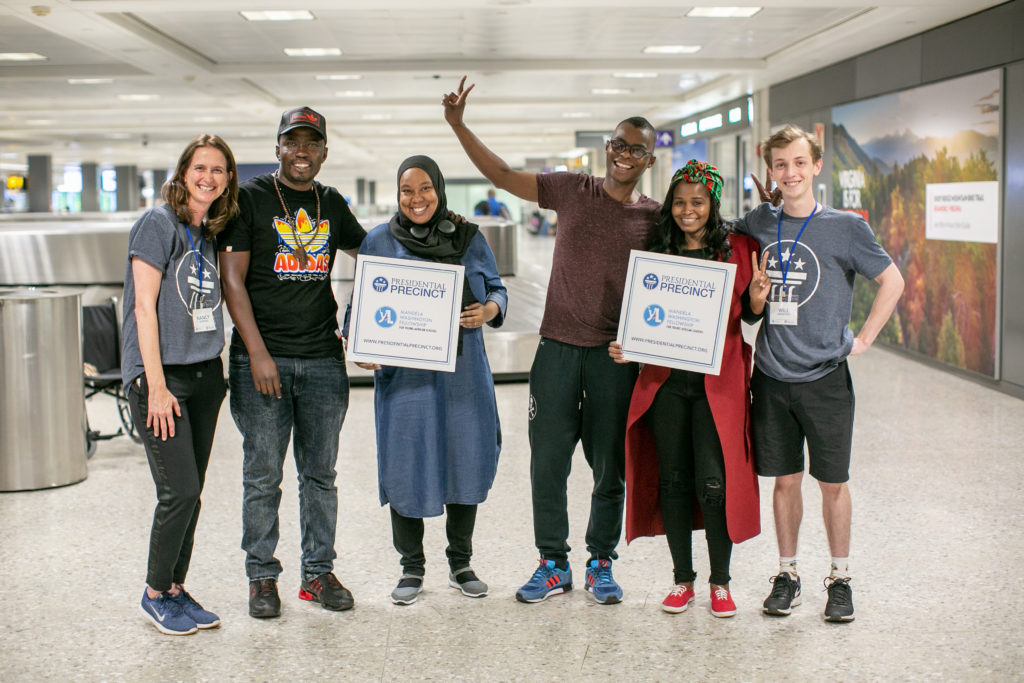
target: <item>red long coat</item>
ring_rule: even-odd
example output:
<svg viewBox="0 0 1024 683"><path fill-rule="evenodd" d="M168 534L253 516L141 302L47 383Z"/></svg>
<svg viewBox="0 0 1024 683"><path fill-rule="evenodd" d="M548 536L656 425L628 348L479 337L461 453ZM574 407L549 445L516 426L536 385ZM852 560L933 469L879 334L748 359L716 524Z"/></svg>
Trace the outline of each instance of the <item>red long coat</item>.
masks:
<svg viewBox="0 0 1024 683"><path fill-rule="evenodd" d="M743 341L741 329L741 296L748 286L752 275L751 252L757 252L757 243L745 235L730 234L728 238L733 248L729 262L737 265L720 375L706 375L705 386L710 407L721 442L725 468L726 513L729 536L733 542L738 543L760 534L759 491L753 456L750 423L750 383L752 356L751 347ZM640 372L632 395L627 424L626 451L626 543L640 536L653 536L665 533L660 508L658 463L654 443L643 417L652 404L655 394L671 373L669 367L645 365ZM703 528L703 520L696 497L694 503L694 528Z"/></svg>

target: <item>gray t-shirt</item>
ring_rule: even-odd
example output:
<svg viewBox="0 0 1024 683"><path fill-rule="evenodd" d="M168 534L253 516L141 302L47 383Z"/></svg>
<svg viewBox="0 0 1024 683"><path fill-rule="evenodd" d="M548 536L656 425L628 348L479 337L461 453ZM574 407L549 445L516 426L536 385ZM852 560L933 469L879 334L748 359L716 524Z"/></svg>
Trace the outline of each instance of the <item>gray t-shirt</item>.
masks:
<svg viewBox="0 0 1024 683"><path fill-rule="evenodd" d="M128 257L124 285L121 368L123 382L127 385L143 374L144 368L139 345L135 311L135 289L132 268L132 258L140 258L163 273L157 304L157 312L161 361L163 365L185 365L209 360L220 355L225 340L223 322L221 289L217 265L217 249L214 240L202 238L200 229L190 229L180 222L168 204L144 212L129 233ZM212 309L215 329L207 332L194 332L193 310L198 307Z"/></svg>
<svg viewBox="0 0 1024 683"><path fill-rule="evenodd" d="M735 229L756 239L763 250L770 251L767 269L773 285L757 339L754 359L756 367L769 376L780 381L801 382L813 381L826 375L848 356L853 344L854 334L849 328L855 275L859 274L872 281L893 262L877 241L866 221L856 214L820 205L794 248L794 242L805 220L782 214L781 229L781 249L779 242L779 216L782 210L765 202L734 223ZM798 325L772 325L772 302L780 300L798 303ZM784 291L782 265L790 258Z"/></svg>

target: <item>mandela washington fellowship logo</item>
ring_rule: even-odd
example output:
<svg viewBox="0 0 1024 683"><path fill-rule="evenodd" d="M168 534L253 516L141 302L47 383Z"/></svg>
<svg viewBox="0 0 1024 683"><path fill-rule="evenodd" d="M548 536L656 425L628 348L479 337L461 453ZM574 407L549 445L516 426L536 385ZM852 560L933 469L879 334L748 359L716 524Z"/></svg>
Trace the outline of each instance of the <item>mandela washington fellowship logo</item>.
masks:
<svg viewBox="0 0 1024 683"><path fill-rule="evenodd" d="M383 306L378 308L375 315L375 321L380 327L389 328L393 326L397 321L397 315L394 309L388 306Z"/></svg>
<svg viewBox="0 0 1024 683"><path fill-rule="evenodd" d="M377 276L372 283L373 289L377 292L383 292L387 289L388 285L388 281L385 277L381 276Z"/></svg>
<svg viewBox="0 0 1024 683"><path fill-rule="evenodd" d="M653 327L661 325L665 319L665 313L663 308L656 304L651 304L646 309L644 313L644 322Z"/></svg>
<svg viewBox="0 0 1024 683"><path fill-rule="evenodd" d="M644 277L642 282L645 288L649 290L653 290L657 287L659 283L659 279L657 275L653 273L647 273Z"/></svg>

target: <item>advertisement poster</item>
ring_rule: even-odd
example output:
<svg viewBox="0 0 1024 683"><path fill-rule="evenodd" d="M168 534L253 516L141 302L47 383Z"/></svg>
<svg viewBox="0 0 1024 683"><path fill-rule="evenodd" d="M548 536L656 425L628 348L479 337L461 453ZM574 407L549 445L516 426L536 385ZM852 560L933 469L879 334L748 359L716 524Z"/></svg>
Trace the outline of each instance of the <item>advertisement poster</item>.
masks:
<svg viewBox="0 0 1024 683"><path fill-rule="evenodd" d="M945 363L991 377L995 377L997 264L1001 87L1001 71L994 70L833 108L832 145L834 201L836 208L857 212L867 220L884 248L891 255L906 281L905 292L879 339ZM877 286L858 278L850 326L856 331L867 317Z"/></svg>
<svg viewBox="0 0 1024 683"><path fill-rule="evenodd" d="M382 257L359 255L354 281L347 356L349 360L384 365L454 372L457 352L458 328L465 266Z"/></svg>
<svg viewBox="0 0 1024 683"><path fill-rule="evenodd" d="M719 375L736 267L735 264L632 250L630 256L617 337L625 359L715 375Z"/></svg>

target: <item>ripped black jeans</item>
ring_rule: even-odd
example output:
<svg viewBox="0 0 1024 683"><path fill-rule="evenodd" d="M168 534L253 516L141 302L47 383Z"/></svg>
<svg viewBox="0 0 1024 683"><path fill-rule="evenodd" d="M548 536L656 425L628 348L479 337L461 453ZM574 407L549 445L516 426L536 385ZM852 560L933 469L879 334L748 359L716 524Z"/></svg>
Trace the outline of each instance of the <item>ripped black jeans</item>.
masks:
<svg viewBox="0 0 1024 683"><path fill-rule="evenodd" d="M703 515L711 569L709 581L717 585L727 585L730 579L729 570L732 546L728 533L725 509L725 475L722 449L704 388L704 374L672 369L671 375L660 388L645 419L654 440L658 458L660 506L674 567L675 583L691 582L696 576L693 567L691 540L693 524L695 497Z"/></svg>

